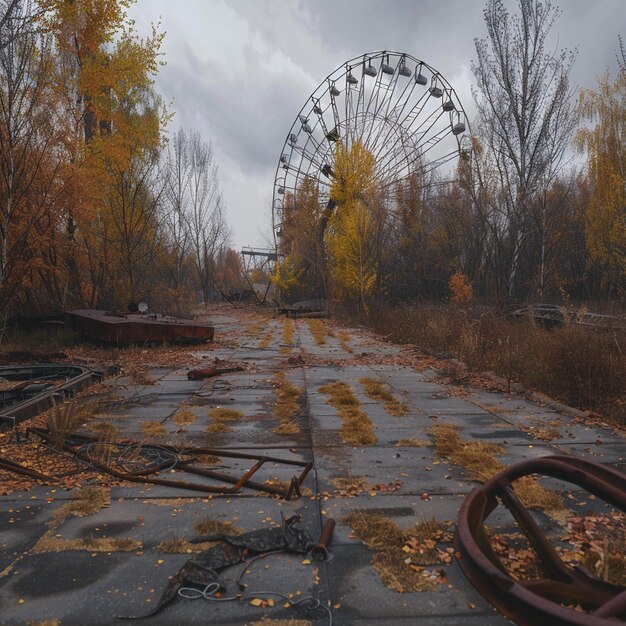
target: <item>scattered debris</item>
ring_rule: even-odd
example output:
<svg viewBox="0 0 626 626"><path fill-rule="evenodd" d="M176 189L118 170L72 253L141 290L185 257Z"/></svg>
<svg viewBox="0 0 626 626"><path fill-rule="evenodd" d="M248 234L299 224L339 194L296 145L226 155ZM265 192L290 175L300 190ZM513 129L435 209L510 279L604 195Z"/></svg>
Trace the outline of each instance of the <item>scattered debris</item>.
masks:
<svg viewBox="0 0 626 626"><path fill-rule="evenodd" d="M288 552L305 555L313 546L313 542L307 531L299 526L302 517L295 515L287 519L283 519L280 527L265 528L252 531L236 536L221 534L211 534L193 539L192 543L216 541L220 543L186 562L180 570L172 577L157 604L151 611L141 616L129 617L125 619L145 618L156 614L179 594L180 589L187 586L197 586L201 589L213 584L217 585L215 591L225 591L227 587L224 581L220 579L219 572L233 565L245 562L250 557L272 552Z"/></svg>
<svg viewBox="0 0 626 626"><path fill-rule="evenodd" d="M201 369L191 370L188 372L187 377L190 380L200 380L220 376L224 374L241 371L245 370L242 366L236 365L235 366L223 367L215 366Z"/></svg>

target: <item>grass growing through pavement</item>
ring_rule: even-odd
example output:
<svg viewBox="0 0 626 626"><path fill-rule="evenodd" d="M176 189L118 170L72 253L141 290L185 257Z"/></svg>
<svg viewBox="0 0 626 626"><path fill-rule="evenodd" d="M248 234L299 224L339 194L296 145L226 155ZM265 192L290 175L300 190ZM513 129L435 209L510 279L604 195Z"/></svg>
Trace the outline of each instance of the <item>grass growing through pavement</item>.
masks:
<svg viewBox="0 0 626 626"><path fill-rule="evenodd" d="M284 321L283 328L283 341L284 345L280 348L281 353L288 354L291 350L293 342L294 336L294 322L292 318L286 317Z"/></svg>
<svg viewBox="0 0 626 626"><path fill-rule="evenodd" d="M363 387L366 395L370 399L383 403L386 411L391 415L401 417L408 415L408 408L406 404L399 402L387 388L385 384L375 379L369 378L360 378L359 381Z"/></svg>
<svg viewBox="0 0 626 626"><path fill-rule="evenodd" d="M341 523L349 526L358 539L375 550L372 560L372 564L386 586L400 593L435 590L441 579L441 573L427 570L424 566L451 563L453 548L440 545L452 542L452 533L446 531L446 526L433 518L421 521L408 530L402 530L395 522L385 515L360 511L353 511L341 519Z"/></svg>
<svg viewBox="0 0 626 626"><path fill-rule="evenodd" d="M51 525L55 527L69 516L82 517L93 515L101 509L109 505L111 501L110 489L104 487L88 486L80 489L76 491L72 499L53 513L51 520Z"/></svg>
<svg viewBox="0 0 626 626"><path fill-rule="evenodd" d="M154 421L148 420L142 421L141 431L143 435L149 438L162 438L167 436L168 432L166 428L162 423Z"/></svg>
<svg viewBox="0 0 626 626"><path fill-rule="evenodd" d="M82 550L92 552L126 552L141 549L142 543L138 539L109 537L76 539L68 540L53 536L44 535L31 550L31 553L74 551Z"/></svg>
<svg viewBox="0 0 626 626"><path fill-rule="evenodd" d="M333 383L320 387L320 391L329 396L327 403L334 407L342 421L342 426L340 430L340 435L343 441L350 445L373 445L378 441L374 431L374 426L368 415L361 410L361 404L352 391L349 385L343 381Z"/></svg>
<svg viewBox="0 0 626 626"><path fill-rule="evenodd" d="M306 319L307 325L317 345L322 346L326 344L326 337L328 334L328 330L326 322L323 320L314 318L312 319Z"/></svg>
<svg viewBox="0 0 626 626"><path fill-rule="evenodd" d="M340 347L347 352L353 353L353 348L348 343L351 339L351 335L346 331L339 331L337 334L337 338L340 343Z"/></svg>
<svg viewBox="0 0 626 626"><path fill-rule="evenodd" d="M281 435L290 435L300 433L300 428L297 422L297 413L300 408L303 393L301 388L295 386L288 380L284 372L280 372L274 378L274 394L276 398L274 406L274 411L280 422L279 426L274 429L275 433Z"/></svg>
<svg viewBox="0 0 626 626"><path fill-rule="evenodd" d="M194 527L194 531L201 536L216 535L220 534L228 536L239 536L243 531L229 521L216 520L207 516L196 523Z"/></svg>
<svg viewBox="0 0 626 626"><path fill-rule="evenodd" d="M448 424L437 424L427 431L434 437L437 453L451 462L466 469L474 479L484 482L505 469L504 465L496 459L495 455L504 453L506 449L502 445L473 440L469 441L462 439L454 425ZM555 492L541 486L536 478L527 476L516 480L513 484L517 496L526 507L546 511L553 511L562 510L564 506L561 496Z"/></svg>
<svg viewBox="0 0 626 626"><path fill-rule="evenodd" d="M408 439L402 439L398 441L395 445L397 447L428 447L432 443L428 440L419 438L419 433L413 437Z"/></svg>
<svg viewBox="0 0 626 626"><path fill-rule="evenodd" d="M236 410L221 408L214 408L209 411L209 415L211 419L211 423L207 426L206 431L209 433L222 433L231 432L232 428L226 422L240 420L243 416L242 412Z"/></svg>
<svg viewBox="0 0 626 626"><path fill-rule="evenodd" d="M30 551L31 553L58 552L69 550L83 550L93 552L106 552L129 551L139 549L142 545L139 540L128 538L118 538L108 537L75 539L69 540L61 538L56 532L59 525L69 516L83 517L95 514L103 508L109 505L111 501L110 489L103 487L89 486L77 490L72 499L53 513L49 524L50 528L37 542Z"/></svg>

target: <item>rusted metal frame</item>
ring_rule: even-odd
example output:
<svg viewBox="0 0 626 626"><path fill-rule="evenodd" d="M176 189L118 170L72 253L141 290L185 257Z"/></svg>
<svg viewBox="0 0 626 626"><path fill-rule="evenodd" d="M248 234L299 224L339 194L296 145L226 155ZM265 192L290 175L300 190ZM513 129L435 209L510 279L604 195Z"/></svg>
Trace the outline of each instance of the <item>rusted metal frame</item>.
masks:
<svg viewBox="0 0 626 626"><path fill-rule="evenodd" d="M54 482L54 478L48 476L8 459L0 457L0 469L19 474L44 482Z"/></svg>
<svg viewBox="0 0 626 626"><path fill-rule="evenodd" d="M505 507L513 502L513 516L519 515L518 504L507 498L506 488L512 481L525 475L536 473L559 478L582 487L626 512L626 476L608 467L580 459L554 456L526 461L503 472L472 492L464 501L459 512L455 545L459 564L470 581L489 601L506 615L522 626L608 626L616 623L609 618L622 615L626 609L626 590L622 587L597 579L580 568L568 570L569 581L541 580L522 582L514 580L504 569L498 558L491 549L483 550L481 545L484 540L484 520L498 505L496 497L504 493ZM554 601L554 598L598 607L593 613L582 613L571 610ZM525 518L521 524L525 531L534 532Z"/></svg>
<svg viewBox="0 0 626 626"><path fill-rule="evenodd" d="M305 468L306 473L302 477L302 481L311 469L313 464L309 462L264 455L243 453L224 449L199 447L189 447L181 449L171 445L161 444L160 448L183 455L188 454L208 455L247 460L261 460L267 462L273 462ZM70 439L86 443L93 442L97 442L98 438L94 436L77 433L73 433ZM29 428L28 430L37 434L46 433L45 429L35 428ZM131 444L137 442L130 442Z"/></svg>
<svg viewBox="0 0 626 626"><path fill-rule="evenodd" d="M93 460L70 443L65 442L62 447L84 463L105 472L118 479L199 491L224 494L235 493L244 486L283 497L288 500L292 499L293 494L300 495L299 487L306 477L312 467L312 463L308 462L292 461L258 455L246 455L239 453L222 454L219 450L199 448L186 449L182 452L209 453L218 456L227 456L258 461L242 477L238 478L219 472L189 465L185 461L177 467L184 472L216 479L232 484L232 487L203 485L186 481L181 481L148 477L147 475L159 471L160 467L129 473L119 471ZM275 462L301 466L303 470L299 476L294 476L288 489L250 480L251 476L267 462ZM96 443L97 439L91 436L74 434L70 438L85 443ZM45 429L37 428L31 428L27 430L49 441L49 434ZM165 449L176 450L171 446L160 446ZM298 485L298 489L294 490L293 486L294 482Z"/></svg>
<svg viewBox="0 0 626 626"><path fill-rule="evenodd" d="M101 373L78 366L68 366L68 367L83 370L83 372L64 383L47 391L45 391L25 401L15 404L9 408L0 412L0 424L4 423L14 426L42 412L51 408L57 401L61 401L66 397L72 395L94 383L96 380L100 380L104 377ZM57 366L49 366L52 368Z"/></svg>

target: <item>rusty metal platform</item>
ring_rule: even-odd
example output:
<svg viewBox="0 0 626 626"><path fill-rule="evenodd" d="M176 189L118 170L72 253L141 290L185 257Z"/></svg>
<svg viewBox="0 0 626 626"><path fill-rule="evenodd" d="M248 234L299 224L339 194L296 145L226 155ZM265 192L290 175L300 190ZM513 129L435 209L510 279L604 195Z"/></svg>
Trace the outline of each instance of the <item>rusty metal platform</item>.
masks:
<svg viewBox="0 0 626 626"><path fill-rule="evenodd" d="M214 336L214 327L209 324L197 321L153 314L149 315L137 313L124 313L85 309L79 309L66 312L67 325L74 330L83 334L108 343L123 344L128 344L159 341L205 341L212 340Z"/></svg>

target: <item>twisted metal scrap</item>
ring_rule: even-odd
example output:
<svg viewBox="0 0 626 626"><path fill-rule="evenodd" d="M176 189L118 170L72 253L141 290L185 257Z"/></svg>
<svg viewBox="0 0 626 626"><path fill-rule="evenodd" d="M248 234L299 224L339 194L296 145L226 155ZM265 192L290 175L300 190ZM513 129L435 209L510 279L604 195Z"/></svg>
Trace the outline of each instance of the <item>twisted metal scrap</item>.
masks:
<svg viewBox="0 0 626 626"><path fill-rule="evenodd" d="M518 499L510 483L525 475L536 474L557 478L579 486L626 513L626 475L607 466L568 456L549 456L523 462L509 468L473 491L464 501L458 515L455 543L459 565L469 580L486 599L519 626L613 626L617 623L626 623L626 588L600 579L579 566L571 566L564 563L535 520ZM498 497L512 514L533 548L549 578L524 581L513 579L491 547L484 525L486 519L498 505ZM579 612L563 604L579 605L589 612Z"/></svg>
<svg viewBox="0 0 626 626"><path fill-rule="evenodd" d="M302 519L298 514L285 519L283 518L281 527L259 529L234 537L221 534L205 536L194 539L191 543L198 543L208 541L217 541L222 542L186 562L183 566L170 580L161 597L152 611L140 616L127 617L123 619L142 619L154 615L173 600L179 594L179 590L191 587L200 590L210 588L211 594L227 589L217 573L233 565L244 562L252 555L274 552L287 552L299 554L306 554L314 544L307 530L297 527Z"/></svg>

